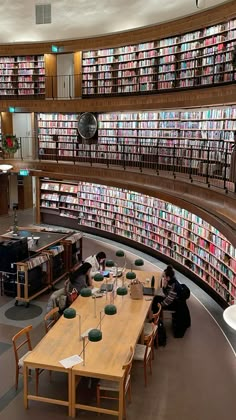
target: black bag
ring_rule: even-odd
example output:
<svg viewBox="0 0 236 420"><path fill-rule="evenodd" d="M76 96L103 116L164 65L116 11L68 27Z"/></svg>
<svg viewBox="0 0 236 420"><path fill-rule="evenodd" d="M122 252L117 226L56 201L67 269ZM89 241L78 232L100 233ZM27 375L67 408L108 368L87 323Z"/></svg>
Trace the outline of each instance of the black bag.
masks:
<svg viewBox="0 0 236 420"><path fill-rule="evenodd" d="M166 344L167 339L166 334L166 330L162 320L159 320L158 325L158 335L157 333L158 339L158 345L161 346L165 346Z"/></svg>
<svg viewBox="0 0 236 420"><path fill-rule="evenodd" d="M180 284L180 290L178 294L178 298L183 301L187 301L185 300L189 299L191 292L190 294L190 290L186 284Z"/></svg>

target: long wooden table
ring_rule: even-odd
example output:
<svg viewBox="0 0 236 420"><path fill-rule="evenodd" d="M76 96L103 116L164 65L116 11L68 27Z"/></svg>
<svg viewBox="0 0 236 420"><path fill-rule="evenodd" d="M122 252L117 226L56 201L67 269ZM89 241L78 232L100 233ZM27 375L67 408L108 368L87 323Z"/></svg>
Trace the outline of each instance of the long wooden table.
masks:
<svg viewBox="0 0 236 420"><path fill-rule="evenodd" d="M95 343L87 342L85 366L80 364L68 369L64 368L59 361L76 354L82 355L83 344L79 337L79 318L67 319L62 316L50 331L43 338L24 361L24 406L28 409L28 401L31 400L62 405L68 407L68 415L74 417L77 407L85 410L96 411L117 415L120 420L123 414L123 378L124 372L122 368L127 359L130 347L136 344L142 331L144 322L151 303L150 299L132 300L129 295L123 297L116 296L114 303L117 307L117 314L112 316L104 315L102 321L101 329L103 334L102 341ZM101 408L78 404L76 400L76 379L83 376L109 379L119 382L119 409L115 411L108 410ZM64 400L51 398L45 396L29 394L28 383L28 371L34 368L65 372L68 376L68 398ZM100 321L100 313L109 302L109 295L96 299L96 318L94 311L94 301L93 297L85 298L79 296L72 305L81 317L81 327L82 333L91 328L98 328ZM155 287L159 287L161 272L136 271L138 279L144 282L154 274L156 281ZM97 282L94 287L99 287Z"/></svg>

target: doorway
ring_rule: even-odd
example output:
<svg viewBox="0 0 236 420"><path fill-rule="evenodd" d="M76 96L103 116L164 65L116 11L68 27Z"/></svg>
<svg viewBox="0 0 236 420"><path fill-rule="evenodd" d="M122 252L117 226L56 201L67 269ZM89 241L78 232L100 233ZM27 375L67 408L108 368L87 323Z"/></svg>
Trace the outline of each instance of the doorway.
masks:
<svg viewBox="0 0 236 420"><path fill-rule="evenodd" d="M58 54L57 57L57 97L60 99L67 99L74 98L74 58L73 54Z"/></svg>

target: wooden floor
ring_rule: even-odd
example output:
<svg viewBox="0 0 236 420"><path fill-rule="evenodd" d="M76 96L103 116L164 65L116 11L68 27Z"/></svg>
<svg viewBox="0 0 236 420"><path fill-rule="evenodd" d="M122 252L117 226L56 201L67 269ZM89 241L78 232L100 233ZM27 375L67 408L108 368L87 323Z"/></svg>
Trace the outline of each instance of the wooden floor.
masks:
<svg viewBox="0 0 236 420"><path fill-rule="evenodd" d="M215 321L195 297L191 296L189 303L192 321L192 325L183 338L179 339L173 338L170 321L166 319L167 335L167 345L155 351L155 359L153 363L153 375L148 377L148 387L144 388L143 369L134 364L132 372L132 403L127 405L127 420L235 420L236 360L235 355ZM41 420L44 418L48 420L59 420L68 418L66 408L37 402L31 402L29 410L25 410L23 406L23 383L21 377L18 393L14 388L14 357L11 345L11 337L21 328L22 322L6 320L5 311L14 305L14 299L3 295L0 300L0 419L22 420L27 419ZM49 376L46 372L40 375L39 386L39 392L63 396L66 391L66 377L61 374L53 374L51 384L49 380ZM42 314L32 320L30 316L31 304L28 309L30 318L24 323L33 325L33 343L36 344L44 334L43 318L48 297L46 293L31 303L40 306L43 310ZM106 240L94 239L88 235L84 240L84 258L97 251L104 250L109 258L113 258L114 252L120 245L115 248ZM88 402L95 399L95 382L81 381L78 392L82 400ZM20 224L24 226L33 223L33 215L31 211L26 211L18 214ZM10 216L0 218L0 233L5 232L14 219ZM85 412L76 412L79 419L96 420L97 414ZM153 264L145 260L145 270L153 270ZM102 414L101 419L110 420L115 418ZM132 261L133 255L129 252L128 261ZM35 385L32 379L31 386Z"/></svg>

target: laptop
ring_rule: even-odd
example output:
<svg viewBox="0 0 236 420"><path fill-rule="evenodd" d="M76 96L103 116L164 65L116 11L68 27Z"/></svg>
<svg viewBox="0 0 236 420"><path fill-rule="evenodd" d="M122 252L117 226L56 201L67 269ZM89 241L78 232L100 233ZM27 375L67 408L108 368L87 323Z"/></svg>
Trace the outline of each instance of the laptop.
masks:
<svg viewBox="0 0 236 420"><path fill-rule="evenodd" d="M104 292L108 291L106 292L111 292L113 289L113 283L110 283L106 284L104 283L101 285L100 292Z"/></svg>
<svg viewBox="0 0 236 420"><path fill-rule="evenodd" d="M145 287L144 285L143 290L143 294L147 296L154 296L155 294L155 287Z"/></svg>

